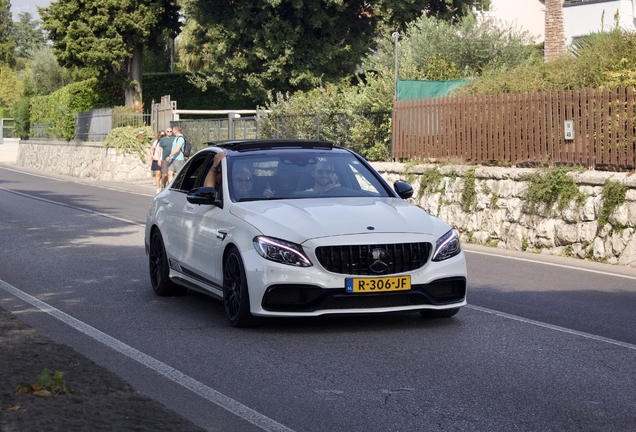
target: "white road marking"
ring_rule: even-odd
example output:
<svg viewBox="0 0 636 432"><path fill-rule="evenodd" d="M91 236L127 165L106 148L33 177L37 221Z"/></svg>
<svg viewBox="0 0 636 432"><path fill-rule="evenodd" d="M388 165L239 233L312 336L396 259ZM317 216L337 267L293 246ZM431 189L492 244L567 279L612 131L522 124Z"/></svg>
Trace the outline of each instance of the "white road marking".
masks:
<svg viewBox="0 0 636 432"><path fill-rule="evenodd" d="M566 268L571 270L575 270L611 276L636 280L636 276L625 275L597 270L589 269L561 264L552 263L524 258L507 256L503 255L464 249L464 253L465 252L501 258L534 263L557 267Z"/></svg>
<svg viewBox="0 0 636 432"><path fill-rule="evenodd" d="M122 222L140 227L145 227L145 224L122 218L104 213L99 212L89 209L75 206L56 201L51 200L19 192L13 190L0 187L0 191L1 190L21 196L57 205L88 213L93 214Z"/></svg>
<svg viewBox="0 0 636 432"><path fill-rule="evenodd" d="M67 179L62 178L62 179L39 174L29 173L31 172L22 171L5 167L0 167L0 169L4 169L4 170L32 176L49 180L66 183L73 183L110 190L145 196L154 196L154 186L151 186L153 190L146 193L142 193L118 188L109 186L105 186L98 184L94 184L81 181L73 180L76 178L70 177Z"/></svg>
<svg viewBox="0 0 636 432"><path fill-rule="evenodd" d="M627 348L629 349L636 350L636 345L607 338L558 326L545 323L494 310L473 305L467 305L465 307L482 312L495 315L500 317L517 321L527 324L529 324L577 336Z"/></svg>
<svg viewBox="0 0 636 432"><path fill-rule="evenodd" d="M5 282L0 279L0 288L42 311L61 321L80 332L158 373L173 382L180 385L216 405L266 431L281 432L293 432L293 430L221 393L154 358L145 354L83 322L20 290Z"/></svg>

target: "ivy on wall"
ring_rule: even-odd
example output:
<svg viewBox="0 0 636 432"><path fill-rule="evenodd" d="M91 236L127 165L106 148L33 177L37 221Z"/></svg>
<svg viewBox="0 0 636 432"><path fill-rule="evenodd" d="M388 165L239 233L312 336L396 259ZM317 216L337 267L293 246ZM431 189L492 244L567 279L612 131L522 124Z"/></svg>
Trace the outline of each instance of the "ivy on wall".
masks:
<svg viewBox="0 0 636 432"><path fill-rule="evenodd" d="M542 209L552 214L555 203L558 210L562 211L574 200L578 208L582 205L585 199L585 195L580 191L576 182L568 174L573 168L559 166L551 169L539 170L532 174L527 175L524 179L528 183L528 187L524 195L524 198L530 212L535 214Z"/></svg>
<svg viewBox="0 0 636 432"><path fill-rule="evenodd" d="M619 207L625 202L626 194L629 187L616 181L612 181L608 179L604 184L601 195L602 197L602 205L599 213L598 222L599 226L603 226L609 223L609 216Z"/></svg>

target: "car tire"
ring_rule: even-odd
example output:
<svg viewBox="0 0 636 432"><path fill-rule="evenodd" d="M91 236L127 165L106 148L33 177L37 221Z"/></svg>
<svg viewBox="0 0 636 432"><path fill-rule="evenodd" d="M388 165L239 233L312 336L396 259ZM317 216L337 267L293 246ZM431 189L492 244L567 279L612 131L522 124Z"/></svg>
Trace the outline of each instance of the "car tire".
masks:
<svg viewBox="0 0 636 432"><path fill-rule="evenodd" d="M149 272L151 284L154 292L160 296L176 296L186 294L187 288L174 283L169 277L169 265L164 243L161 234L159 230L155 230L151 236L148 255L149 259Z"/></svg>
<svg viewBox="0 0 636 432"><path fill-rule="evenodd" d="M457 314L460 308L450 308L452 309L434 310L426 309L428 310L421 310L420 313L423 317L428 318L449 318Z"/></svg>
<svg viewBox="0 0 636 432"><path fill-rule="evenodd" d="M251 314L248 287L244 265L237 247L232 247L226 257L224 262L223 271L223 298L224 308L228 319L231 325L235 327L249 327L255 324L256 318Z"/></svg>

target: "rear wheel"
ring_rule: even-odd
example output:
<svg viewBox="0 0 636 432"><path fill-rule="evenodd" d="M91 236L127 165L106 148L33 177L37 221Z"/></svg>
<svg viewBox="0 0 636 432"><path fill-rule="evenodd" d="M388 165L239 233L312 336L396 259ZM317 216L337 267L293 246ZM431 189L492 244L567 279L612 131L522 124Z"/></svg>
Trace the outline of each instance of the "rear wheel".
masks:
<svg viewBox="0 0 636 432"><path fill-rule="evenodd" d="M169 277L169 266L164 243L160 231L155 229L151 237L149 248L149 273L152 287L154 292L160 296L172 296L185 294L188 288L175 284Z"/></svg>
<svg viewBox="0 0 636 432"><path fill-rule="evenodd" d="M428 310L421 310L420 313L423 317L428 318L448 318L453 316L457 314L460 308L450 308L452 309L434 310L426 309Z"/></svg>
<svg viewBox="0 0 636 432"><path fill-rule="evenodd" d="M248 327L256 323L256 318L251 314L248 288L244 266L238 248L232 247L227 256L224 263L223 280L223 298L225 311L231 325L235 327Z"/></svg>

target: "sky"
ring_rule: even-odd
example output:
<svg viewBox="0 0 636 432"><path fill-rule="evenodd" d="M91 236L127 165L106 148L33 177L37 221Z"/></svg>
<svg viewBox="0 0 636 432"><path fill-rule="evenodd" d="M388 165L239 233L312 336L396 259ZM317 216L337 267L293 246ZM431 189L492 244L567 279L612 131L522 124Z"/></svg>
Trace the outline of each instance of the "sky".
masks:
<svg viewBox="0 0 636 432"><path fill-rule="evenodd" d="M10 10L11 10L14 22L18 20L18 14L23 12L27 12L31 14L33 19L39 19L39 15L37 11L37 6L45 7L49 6L52 1L50 0L10 0L11 6Z"/></svg>

